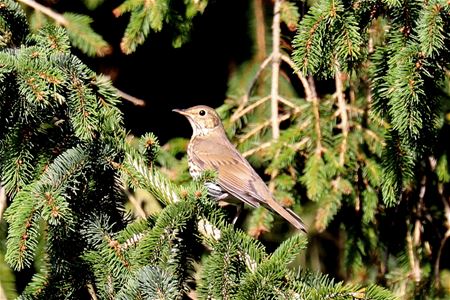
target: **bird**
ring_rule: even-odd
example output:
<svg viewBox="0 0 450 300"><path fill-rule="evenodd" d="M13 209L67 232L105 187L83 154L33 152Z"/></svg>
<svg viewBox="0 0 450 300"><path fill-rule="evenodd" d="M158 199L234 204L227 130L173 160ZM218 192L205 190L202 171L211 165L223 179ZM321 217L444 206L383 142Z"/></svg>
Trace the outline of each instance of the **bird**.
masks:
<svg viewBox="0 0 450 300"><path fill-rule="evenodd" d="M235 147L228 138L220 118L216 111L212 108L204 105L199 105L184 109L173 109L173 112L179 113L187 118L192 128L192 135L187 148L189 173L193 179L198 179L205 171L210 170L215 171L217 175L215 182L205 182L209 194L217 200L232 204L240 204L244 203L254 208L261 206L261 205L278 214L299 230L307 232L305 225L301 218L289 208L285 208L275 200L266 184L249 163Z"/></svg>

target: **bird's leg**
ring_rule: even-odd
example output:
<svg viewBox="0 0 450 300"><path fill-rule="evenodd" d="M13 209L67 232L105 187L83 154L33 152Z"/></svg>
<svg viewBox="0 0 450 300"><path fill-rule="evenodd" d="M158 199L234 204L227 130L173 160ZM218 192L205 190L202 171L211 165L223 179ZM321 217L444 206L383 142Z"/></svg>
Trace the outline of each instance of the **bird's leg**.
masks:
<svg viewBox="0 0 450 300"><path fill-rule="evenodd" d="M237 205L236 213L232 221L232 223L234 226L241 213L242 209L244 205L245 204L241 203Z"/></svg>

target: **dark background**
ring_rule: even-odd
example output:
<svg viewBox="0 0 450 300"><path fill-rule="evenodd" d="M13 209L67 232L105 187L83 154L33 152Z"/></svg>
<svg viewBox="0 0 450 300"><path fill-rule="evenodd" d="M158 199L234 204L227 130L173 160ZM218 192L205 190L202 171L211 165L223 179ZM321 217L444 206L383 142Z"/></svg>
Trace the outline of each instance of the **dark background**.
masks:
<svg viewBox="0 0 450 300"><path fill-rule="evenodd" d="M94 20L92 28L114 47L112 54L101 58L91 58L74 49L75 54L96 71L110 76L116 87L126 93L146 101L146 107L136 106L124 100L121 109L124 113L125 125L132 134L139 135L148 131L155 133L162 143L175 136L189 137L191 132L190 126L184 119L170 111L175 108L184 108L201 104L217 107L225 100L229 75L233 68L252 56L252 42L250 38L248 21L249 1L236 0L218 1L211 0L203 14L195 17L189 41L179 48L173 48L172 41L173 36L169 26L165 26L161 32L150 33L145 43L137 48L136 52L128 55L123 54L120 49L120 41L129 19L128 13L116 19L111 11L124 1L108 1L94 11L80 11L80 5L75 1L59 5L54 9L83 13L91 16Z"/></svg>

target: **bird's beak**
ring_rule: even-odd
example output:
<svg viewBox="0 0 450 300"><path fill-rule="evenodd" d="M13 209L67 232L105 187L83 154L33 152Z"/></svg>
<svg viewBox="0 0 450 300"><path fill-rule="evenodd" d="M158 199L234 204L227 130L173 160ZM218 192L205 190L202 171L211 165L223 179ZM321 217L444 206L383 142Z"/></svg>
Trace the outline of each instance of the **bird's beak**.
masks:
<svg viewBox="0 0 450 300"><path fill-rule="evenodd" d="M188 114L185 110L181 109L174 109L171 111L176 112L183 115L188 115Z"/></svg>

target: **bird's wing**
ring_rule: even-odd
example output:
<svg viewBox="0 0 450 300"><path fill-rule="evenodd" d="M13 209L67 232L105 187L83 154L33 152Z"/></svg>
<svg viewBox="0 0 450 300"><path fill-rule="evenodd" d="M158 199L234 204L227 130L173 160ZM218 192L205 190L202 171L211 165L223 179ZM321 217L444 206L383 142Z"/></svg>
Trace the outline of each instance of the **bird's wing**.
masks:
<svg viewBox="0 0 450 300"><path fill-rule="evenodd" d="M217 182L222 188L235 197L241 200L251 206L258 207L261 203L265 203L270 195L266 185L246 160L234 147L228 140L219 140L209 139L207 140L198 140L193 155L196 162L203 170L212 169L218 172Z"/></svg>

